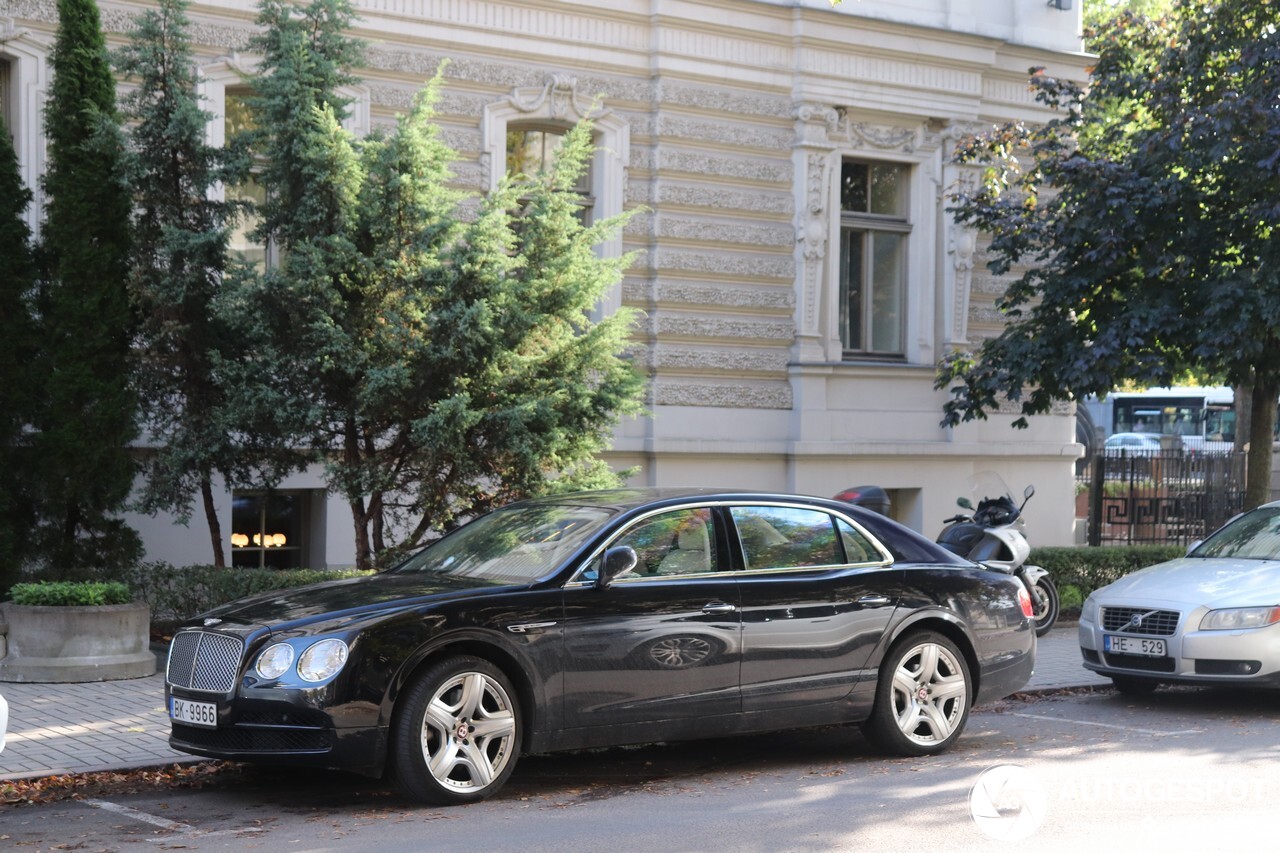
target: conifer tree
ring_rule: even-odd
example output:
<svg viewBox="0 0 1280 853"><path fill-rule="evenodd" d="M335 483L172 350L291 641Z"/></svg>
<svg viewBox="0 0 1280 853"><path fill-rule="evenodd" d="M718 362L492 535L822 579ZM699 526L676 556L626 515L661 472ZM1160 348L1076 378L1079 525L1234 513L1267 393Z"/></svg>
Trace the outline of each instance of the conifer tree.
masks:
<svg viewBox="0 0 1280 853"><path fill-rule="evenodd" d="M16 155L6 126L0 117L0 598L16 582L27 551L28 533L33 523L31 455L28 446L35 386L30 370L31 356L36 343L30 303L35 281L35 269L30 242L30 230L23 216L33 196L20 177Z"/></svg>
<svg viewBox="0 0 1280 853"><path fill-rule="evenodd" d="M137 558L140 539L118 516L130 493L136 471L128 447L136 436L135 399L129 384L129 343L135 326L126 288L130 202L122 178L119 121L115 104L115 83L110 70L98 9L93 0L58 0L59 28L51 60L52 85L44 116L49 154L44 186L48 201L41 248L40 331L42 350L40 369L41 406L36 421L35 456L41 466L38 537L45 561L57 572L109 572Z"/></svg>
<svg viewBox="0 0 1280 853"><path fill-rule="evenodd" d="M590 124L585 122L569 134L554 171L527 187L506 183L470 214L461 194L449 187L451 153L433 123L439 76L389 137L358 142L340 125L345 103L337 91L348 83L361 46L347 35L351 9L341 0L318 0L295 14L277 0L265 0L259 20L267 30L257 44L264 60L255 100L255 152L265 160L260 179L268 193L260 236L274 241L282 261L263 280L253 317L271 318L272 376L308 407L305 417L295 420L295 445L315 448L328 470L331 487L346 498L351 508L358 566L387 561L424 538L497 503L547 490L554 483L616 483L618 479L595 461L620 413L635 412L642 379L621 356L633 316L624 311L601 323L592 323L588 313L619 277L629 258L600 259L592 248L622 225L623 218L584 227L573 188L592 152Z"/></svg>
<svg viewBox="0 0 1280 853"><path fill-rule="evenodd" d="M198 106L186 0L159 0L158 8L140 14L129 45L116 54L116 67L137 85L125 101L132 145L126 160L135 207L130 292L142 320L135 348L139 356L135 376L148 442L155 446L146 463L146 486L139 505L149 511L170 510L184 523L191 515L193 495L199 494L208 526L214 565L225 566L225 551L212 488L215 472L228 484L259 485L276 477L272 466L283 454L264 450L277 438L255 435L255 417L240 418L243 412L227 389L249 344L235 320L223 315L223 309L236 310L227 294L243 280L243 271L228 269L228 225L235 211L212 192L217 183L236 180L244 170L245 160L233 151L210 147L204 132L210 115Z"/></svg>

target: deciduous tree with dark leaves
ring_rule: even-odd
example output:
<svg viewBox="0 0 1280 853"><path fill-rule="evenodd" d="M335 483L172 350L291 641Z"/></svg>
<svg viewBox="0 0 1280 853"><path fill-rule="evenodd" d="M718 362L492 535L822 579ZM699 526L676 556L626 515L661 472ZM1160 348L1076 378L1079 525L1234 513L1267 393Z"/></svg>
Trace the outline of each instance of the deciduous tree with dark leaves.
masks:
<svg viewBox="0 0 1280 853"><path fill-rule="evenodd" d="M1280 387L1280 79L1280 3L1275 0L1225 0L1214 3L1181 3L1160 20L1125 14L1112 18L1090 42L1101 50L1087 85L1034 73L1031 84L1040 100L1059 112L1055 119L1039 126L1007 125L970 139L959 151L960 161L983 167L979 178L953 198L958 219L990 235L990 268L999 275L1022 269L999 303L1009 322L1003 332L971 352L952 353L941 364L936 386L951 390L943 421L950 424L983 417L1007 398L1026 416L1046 412L1053 402L1106 393L1126 380L1145 386L1167 385L1187 370L1253 389L1246 506L1255 506L1269 498L1272 438Z"/></svg>

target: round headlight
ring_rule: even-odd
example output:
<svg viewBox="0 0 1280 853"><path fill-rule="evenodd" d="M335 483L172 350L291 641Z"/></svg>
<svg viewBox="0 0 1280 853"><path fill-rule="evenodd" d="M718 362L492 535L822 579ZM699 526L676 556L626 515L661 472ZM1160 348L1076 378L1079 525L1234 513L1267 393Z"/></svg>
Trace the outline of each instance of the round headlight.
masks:
<svg viewBox="0 0 1280 853"><path fill-rule="evenodd" d="M299 675L304 681L317 682L330 678L340 670L347 660L348 650L346 643L339 639L325 639L310 646L300 656L297 669Z"/></svg>
<svg viewBox="0 0 1280 853"><path fill-rule="evenodd" d="M277 643L264 650L257 660L256 669L259 675L266 679L275 679L287 672L294 660L294 651L291 645L284 643Z"/></svg>

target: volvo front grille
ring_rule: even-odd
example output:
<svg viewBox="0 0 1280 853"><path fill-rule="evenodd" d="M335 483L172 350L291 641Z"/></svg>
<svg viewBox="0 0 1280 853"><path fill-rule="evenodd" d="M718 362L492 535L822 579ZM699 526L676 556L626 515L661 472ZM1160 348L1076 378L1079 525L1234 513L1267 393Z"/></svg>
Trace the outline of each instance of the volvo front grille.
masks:
<svg viewBox="0 0 1280 853"><path fill-rule="evenodd" d="M1176 632L1180 616L1177 611L1162 610L1136 607L1103 607L1102 612L1103 630L1111 633L1134 634L1153 636L1171 636Z"/></svg>

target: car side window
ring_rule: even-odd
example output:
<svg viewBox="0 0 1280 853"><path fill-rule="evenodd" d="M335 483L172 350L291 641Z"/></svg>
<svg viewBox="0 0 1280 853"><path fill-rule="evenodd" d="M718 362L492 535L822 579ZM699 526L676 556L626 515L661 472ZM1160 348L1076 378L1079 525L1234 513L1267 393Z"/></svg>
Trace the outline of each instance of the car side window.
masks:
<svg viewBox="0 0 1280 853"><path fill-rule="evenodd" d="M868 538L843 519L837 519L837 527L844 550L846 563L880 563L884 561L884 556Z"/></svg>
<svg viewBox="0 0 1280 853"><path fill-rule="evenodd" d="M730 512L737 531L747 569L782 568L839 565L844 562L832 517L826 512L806 508L764 506L760 507L731 507Z"/></svg>
<svg viewBox="0 0 1280 853"><path fill-rule="evenodd" d="M636 552L639 559L633 573L642 577L651 577L709 573L716 570L716 541L713 517L709 507L683 509L659 514L640 521L614 542L613 546L631 546Z"/></svg>

